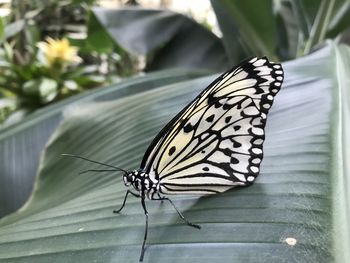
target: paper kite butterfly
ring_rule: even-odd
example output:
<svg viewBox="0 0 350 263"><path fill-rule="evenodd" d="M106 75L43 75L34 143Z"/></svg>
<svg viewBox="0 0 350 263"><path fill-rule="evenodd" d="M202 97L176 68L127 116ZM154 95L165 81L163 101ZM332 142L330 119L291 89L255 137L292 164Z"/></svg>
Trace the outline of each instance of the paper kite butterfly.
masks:
<svg viewBox="0 0 350 263"><path fill-rule="evenodd" d="M246 186L252 184L258 175L263 156L264 129L268 112L272 105L275 96L280 90L283 79L283 70L280 64L269 62L267 58L259 58L255 57L242 63L218 77L164 127L151 143L143 158L140 169L132 171L126 171L117 167L94 161L75 155L68 155L111 167L111 168L124 172L123 179L125 186L132 186L137 193L127 190L122 206L115 213L120 212L125 204L128 194L141 198L141 202L146 218L146 225L140 258L141 262L143 259L148 229L148 214L145 203L146 197L151 200L168 200L182 219L189 225L199 229L199 225L193 224L186 219L167 196L174 194L192 194L207 195L220 193L236 186ZM89 170L83 172L96 171L107 171L105 170Z"/></svg>

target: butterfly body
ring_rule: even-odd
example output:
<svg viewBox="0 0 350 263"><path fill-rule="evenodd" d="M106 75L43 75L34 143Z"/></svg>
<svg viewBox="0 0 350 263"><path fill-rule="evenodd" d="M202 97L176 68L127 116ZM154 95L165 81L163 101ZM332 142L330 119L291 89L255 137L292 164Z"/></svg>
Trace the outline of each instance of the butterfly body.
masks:
<svg viewBox="0 0 350 263"><path fill-rule="evenodd" d="M160 191L159 192L160 186L159 180L157 180L153 177L141 170L133 170L135 171L126 172L123 176L124 185L127 187L131 186L137 191L139 196L142 197L146 197L151 200L155 200L155 196L159 197Z"/></svg>
<svg viewBox="0 0 350 263"><path fill-rule="evenodd" d="M148 174L141 170L134 170L126 173L123 176L124 185L129 188L131 185L138 194L138 197L146 197L151 200L159 200L160 195L169 195L175 193L170 193L165 190L170 183L163 183L155 178L155 177ZM215 185L216 190L212 192L204 193L195 189L191 191L184 192L183 194L187 194L192 195L198 194L202 195L213 194L223 192L232 187L241 185L242 186L246 184L232 180L232 182L228 183L220 188L221 186Z"/></svg>

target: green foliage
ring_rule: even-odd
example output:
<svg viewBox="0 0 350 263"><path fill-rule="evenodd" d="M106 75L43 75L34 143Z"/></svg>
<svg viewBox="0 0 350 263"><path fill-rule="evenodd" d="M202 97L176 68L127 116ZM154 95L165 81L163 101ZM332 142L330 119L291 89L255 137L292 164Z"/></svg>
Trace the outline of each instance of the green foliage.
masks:
<svg viewBox="0 0 350 263"><path fill-rule="evenodd" d="M33 47L33 53L27 52L27 56L26 61L19 62L16 56L17 52L8 42L4 42L0 55L0 90L4 97L0 100L11 101L11 104L0 104L0 112L2 112L2 121L13 111L19 109L29 112L53 102L60 100L88 88L97 86L103 83L105 79L94 75L93 72L89 72L87 67L73 64L72 58L56 58L52 63L48 63L46 56L50 54L43 54L43 51L38 50L36 46ZM73 47L64 45L59 41L55 41L51 46L51 55L59 55L60 50L73 57L72 51ZM52 48L53 45L59 45L56 49ZM62 59L70 59L66 62Z"/></svg>
<svg viewBox="0 0 350 263"><path fill-rule="evenodd" d="M222 34L220 39L197 23L181 15L166 11L142 9L138 8L106 9L93 9L96 16L118 45L133 53L147 55L147 70L185 66L183 67L205 68L219 71L228 68L245 58L258 55L264 55L275 60L283 61L299 57L310 53L320 47L330 38L341 42L350 23L350 2L346 0L259 0L213 0L211 3L216 15Z"/></svg>
<svg viewBox="0 0 350 263"><path fill-rule="evenodd" d="M276 59L277 42L276 31L276 21L273 12L273 8L272 1L268 1L264 0L260 1L249 0L245 1L239 1L224 0L220 1L212 1L212 5L217 14L218 21L223 34L223 40L228 53L233 55L232 60L236 61L242 58L242 54L240 56L239 53L253 54L263 54L272 59ZM237 46L237 41L241 41L241 46Z"/></svg>
<svg viewBox="0 0 350 263"><path fill-rule="evenodd" d="M202 230L193 229L184 224L169 204L152 201L147 202L150 218L149 239L144 262L264 262L273 263L288 262L313 263L346 262L348 254L349 211L345 209L349 204L347 173L349 168L344 161L343 143L348 142L347 121L343 114L349 115L348 101L337 102L343 92L348 92L350 50L333 44L304 58L283 64L286 75L286 80L273 105L267 122L264 161L261 167L261 173L254 185L206 198L174 197L175 203L188 219L202 225ZM51 138L42 157L34 192L24 208L0 221L0 260L8 262L137 262L144 229L144 216L138 199L130 198L122 214L116 215L111 211L121 205L125 191L120 173L79 174L80 171L98 167L81 160L60 157L60 153L74 153L128 169L137 168L143 153L154 136L167 121L217 76L211 76L194 80L178 82L109 101L110 95L102 102L81 104L77 107L66 109L64 120ZM124 90L116 84L115 89Z"/></svg>
<svg viewBox="0 0 350 263"><path fill-rule="evenodd" d="M67 98L38 110L24 118L23 120L12 125L3 127L0 134L0 175L0 217L12 212L22 206L30 194L37 170L40 155L48 139L57 126L62 117L62 112L65 107L71 105L76 107L83 103L94 102L117 99L156 88L165 85L199 77L209 73L207 72L179 69L177 70L162 71L120 81L120 84L100 89L90 90L81 94ZM17 111L16 115L26 113Z"/></svg>
<svg viewBox="0 0 350 263"><path fill-rule="evenodd" d="M184 15L164 10L158 10L134 8L130 8L118 9L94 8L93 12L98 20L104 27L114 41L126 50L135 54L146 56L146 66L145 70L150 71L168 68L183 67L193 67L216 70L226 70L227 60L221 40L207 29Z"/></svg>
<svg viewBox="0 0 350 263"><path fill-rule="evenodd" d="M327 38L339 38L350 23L349 15L350 11L350 2L345 0L318 1L298 0L294 1L282 0L278 1L264 0L258 2L251 0L246 1L230 0L220 0L218 1L211 1L219 22L221 30L223 31L223 40L226 44L231 59L234 60L254 54L267 55L283 61L308 54L313 50L323 44ZM234 42L231 32L233 27L236 31ZM232 45L235 41L241 44Z"/></svg>
<svg viewBox="0 0 350 263"><path fill-rule="evenodd" d="M90 12L91 7L96 1L80 1L76 0L64 1L27 1L13 0L12 11L8 21L0 21L0 40L5 41L2 48L2 53L12 52L12 59L3 59L2 66L10 68L8 64L15 64L11 67L12 73L3 75L3 82L11 83L16 82L16 90L30 80L38 85L36 93L31 89L30 94L11 90L12 87L1 87L0 122L12 111L19 109L29 112L42 106L107 81L114 81L121 77L133 75L139 70L138 56L142 55L146 57L145 70L149 71L175 67L200 68L222 71L249 56L266 55L271 59L283 61L302 56L311 52L324 44L327 38L334 38L338 41L344 40L343 34L350 22L350 2L343 0L320 1L298 0L268 0L254 1L224 0L212 1L212 5L217 17L222 34L221 39L214 35L211 31L185 16L173 12L135 8L107 9L95 8ZM37 55L36 43L48 37L59 38L68 37L71 44L79 48L79 53L86 67L80 79L74 79L68 74L61 74L62 83L57 83L57 87L42 85L40 79L50 78L34 63ZM42 98L49 90L58 95ZM20 96L29 96L24 99L16 96ZM37 79L29 79L35 75ZM77 71L72 74L77 77ZM33 99L35 93L38 98Z"/></svg>
<svg viewBox="0 0 350 263"><path fill-rule="evenodd" d="M223 40L230 56L233 61L239 60L243 57L255 55L265 55L282 61L302 56L308 54L322 45L327 38L340 38L344 31L350 24L350 2L346 0L324 0L320 1L316 0L263 0L259 1L249 0L245 1L233 0L219 0L217 1L211 1L213 7L217 15L220 27L223 33ZM238 41L240 44L233 44ZM232 31L237 33L232 35Z"/></svg>
<svg viewBox="0 0 350 263"><path fill-rule="evenodd" d="M44 106L91 88L97 87L125 76L135 73L135 62L129 55L116 45L104 31L89 10L96 1L59 1L55 0L45 1L27 1L13 0L11 4L11 14L5 19L0 21L0 39L3 43L0 47L0 124L7 119L7 125L17 120L24 115ZM54 66L45 64L38 48L37 43L48 39L48 36L55 40L69 38L71 44L78 48L79 56L83 59L80 65L71 64L67 66L63 66L59 63Z"/></svg>
<svg viewBox="0 0 350 263"><path fill-rule="evenodd" d="M152 262L330 262L345 263L349 257L349 185L348 174L349 122L348 93L350 50L333 43L317 52L292 62L284 63L286 80L268 119L264 161L261 174L253 187L230 191L207 199L176 198L176 203L189 219L204 226L202 230L193 232L179 221L176 213L165 204L148 203L151 219L149 243L145 260ZM18 208L27 198L38 166L39 170L32 196L22 209L0 221L0 261L11 262L136 262L145 224L138 200L130 200L123 215L115 216L110 212L121 203L125 188L117 174L78 175L79 171L91 168L90 164L75 160L58 158L61 153L74 153L121 166L126 169L137 168L145 148L160 128L194 96L212 80L214 76L185 82L189 78L198 77L198 73L184 70L180 73L176 71L159 72L128 80L109 88L96 90L61 101L31 114L21 123L3 128L0 139L0 192L0 215ZM35 108L66 97L64 90L72 94L89 86L97 74L108 80L115 71L120 77L135 73L135 62L128 52L147 56L147 70L175 67L206 68L222 72L245 57L259 54L280 60L295 58L311 53L322 46L328 37L341 41L349 24L349 2L340 0L322 1L296 0L256 1L220 0L212 2L223 35L221 39L187 17L168 11L133 9L129 8L116 10L94 9L90 16L87 12L94 1L39 1L26 1L13 1L14 18L0 22L0 39L2 43L0 66L4 73L0 78L3 87L0 92L0 118L4 118L16 109L17 118ZM40 57L36 43L48 36L59 38L68 37L71 44L78 48L84 63L81 67L74 64L62 67L54 63L51 69ZM40 155L49 137L62 119L62 108L65 108L64 120L48 143L38 165ZM294 238L298 242L293 246L287 245L287 238ZM106 71L101 71L99 64L106 65Z"/></svg>

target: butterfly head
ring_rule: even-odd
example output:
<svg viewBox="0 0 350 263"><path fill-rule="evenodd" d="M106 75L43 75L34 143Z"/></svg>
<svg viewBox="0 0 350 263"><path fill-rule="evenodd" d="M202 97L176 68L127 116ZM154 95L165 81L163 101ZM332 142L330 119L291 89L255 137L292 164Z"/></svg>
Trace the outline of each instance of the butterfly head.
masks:
<svg viewBox="0 0 350 263"><path fill-rule="evenodd" d="M157 181L153 180L152 181L150 177L148 174L141 170L135 170L133 171L125 172L123 176L124 185L127 187L132 186L138 191L145 191L147 195L149 191L153 188L157 186Z"/></svg>
<svg viewBox="0 0 350 263"><path fill-rule="evenodd" d="M137 171L129 171L125 173L124 173L123 177L124 185L128 187L128 186L132 185L136 178L135 173Z"/></svg>
<svg viewBox="0 0 350 263"><path fill-rule="evenodd" d="M137 180L138 182L143 176L144 173L138 170L132 170L134 171L129 171L124 173L123 177L124 185L128 187L128 186L137 184Z"/></svg>

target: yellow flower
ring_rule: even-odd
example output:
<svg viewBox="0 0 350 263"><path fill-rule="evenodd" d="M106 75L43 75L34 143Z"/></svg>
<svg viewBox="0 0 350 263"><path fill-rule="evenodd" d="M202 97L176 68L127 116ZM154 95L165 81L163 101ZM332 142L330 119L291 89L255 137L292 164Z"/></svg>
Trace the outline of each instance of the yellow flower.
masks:
<svg viewBox="0 0 350 263"><path fill-rule="evenodd" d="M81 58L77 54L79 48L71 46L68 40L64 38L60 40L56 40L52 38L47 38L45 42L39 42L37 45L39 49L42 53L44 61L49 67L55 64L60 64L64 66L80 62Z"/></svg>

